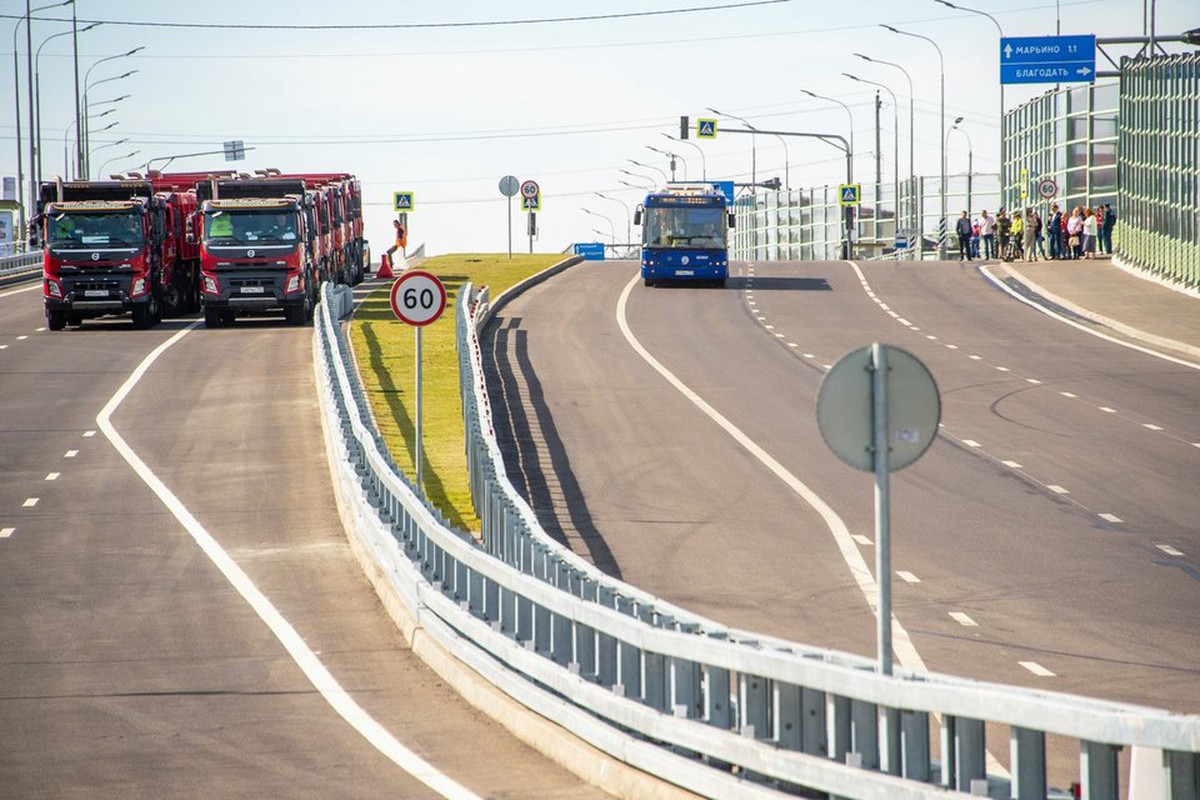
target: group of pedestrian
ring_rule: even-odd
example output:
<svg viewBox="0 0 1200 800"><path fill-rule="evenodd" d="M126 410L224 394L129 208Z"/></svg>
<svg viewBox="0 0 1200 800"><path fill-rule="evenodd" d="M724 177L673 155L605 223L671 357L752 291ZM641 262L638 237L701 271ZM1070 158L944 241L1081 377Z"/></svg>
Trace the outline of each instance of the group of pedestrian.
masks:
<svg viewBox="0 0 1200 800"><path fill-rule="evenodd" d="M1035 261L1096 258L1097 252L1112 255L1112 233L1117 217L1110 204L1103 204L1094 209L1078 206L1066 214L1054 203L1047 220L1035 209L1029 206L1022 211L1014 210L1011 216L1002 207L993 218L985 208L977 220L972 220L968 211L963 211L955 226L960 261L978 258L991 259Z"/></svg>

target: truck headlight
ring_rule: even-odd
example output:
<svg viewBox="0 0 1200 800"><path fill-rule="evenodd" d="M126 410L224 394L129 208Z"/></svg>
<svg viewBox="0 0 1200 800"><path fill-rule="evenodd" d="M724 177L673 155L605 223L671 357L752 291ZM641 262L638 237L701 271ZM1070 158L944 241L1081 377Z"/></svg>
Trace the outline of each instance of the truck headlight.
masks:
<svg viewBox="0 0 1200 800"><path fill-rule="evenodd" d="M52 297L62 299L62 292L60 284L56 280L47 279L45 285L46 295Z"/></svg>
<svg viewBox="0 0 1200 800"><path fill-rule="evenodd" d="M294 293L300 290L300 276L297 274L290 277L286 286L285 293Z"/></svg>
<svg viewBox="0 0 1200 800"><path fill-rule="evenodd" d="M215 279L209 276L204 276L204 292L208 294L218 294L219 292Z"/></svg>
<svg viewBox="0 0 1200 800"><path fill-rule="evenodd" d="M144 294L146 290L146 278L138 278L133 282L131 294L133 296L138 296Z"/></svg>

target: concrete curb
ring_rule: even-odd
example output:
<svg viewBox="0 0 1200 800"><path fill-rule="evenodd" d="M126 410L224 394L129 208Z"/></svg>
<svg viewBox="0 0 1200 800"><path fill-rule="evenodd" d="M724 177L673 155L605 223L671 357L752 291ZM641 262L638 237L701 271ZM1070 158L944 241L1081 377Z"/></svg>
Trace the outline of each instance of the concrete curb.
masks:
<svg viewBox="0 0 1200 800"><path fill-rule="evenodd" d="M1013 269L1003 262L991 265L999 269L1008 277L1024 285L1037 294L1077 315L1109 328L1123 335L1154 346L1186 354L1194 358L1200 359L1200 347L1195 346L1146 332L1089 310L1044 288L1031 279Z"/></svg>

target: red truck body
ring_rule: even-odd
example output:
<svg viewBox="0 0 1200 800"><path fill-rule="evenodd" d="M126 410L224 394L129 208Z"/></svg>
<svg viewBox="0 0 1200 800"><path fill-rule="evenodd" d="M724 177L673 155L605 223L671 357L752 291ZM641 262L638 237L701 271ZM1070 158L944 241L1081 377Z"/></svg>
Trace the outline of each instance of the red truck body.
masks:
<svg viewBox="0 0 1200 800"><path fill-rule="evenodd" d="M366 275L367 253L364 232L361 182L350 173L285 173L272 169L258 171L260 177L303 180L308 190L317 192L328 211L330 249L327 258L330 267L329 280L356 286Z"/></svg>

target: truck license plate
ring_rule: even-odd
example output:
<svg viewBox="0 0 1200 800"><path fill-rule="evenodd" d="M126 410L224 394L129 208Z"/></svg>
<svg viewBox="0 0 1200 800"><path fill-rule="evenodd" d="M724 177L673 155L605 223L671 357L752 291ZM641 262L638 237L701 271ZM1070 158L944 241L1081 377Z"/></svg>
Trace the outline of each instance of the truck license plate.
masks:
<svg viewBox="0 0 1200 800"><path fill-rule="evenodd" d="M105 298L109 296L109 292L106 290L85 290L84 294L86 298L87 297Z"/></svg>
<svg viewBox="0 0 1200 800"><path fill-rule="evenodd" d="M260 286L243 286L240 291L244 294L264 294L264 288Z"/></svg>

